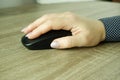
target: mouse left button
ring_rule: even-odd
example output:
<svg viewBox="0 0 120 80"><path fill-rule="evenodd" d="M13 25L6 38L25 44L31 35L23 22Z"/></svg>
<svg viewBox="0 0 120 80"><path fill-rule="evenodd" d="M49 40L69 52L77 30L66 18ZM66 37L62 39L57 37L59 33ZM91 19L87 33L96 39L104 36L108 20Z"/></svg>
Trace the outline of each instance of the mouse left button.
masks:
<svg viewBox="0 0 120 80"><path fill-rule="evenodd" d="M31 45L29 39L25 36L23 36L21 40L22 43L26 48L31 49L30 47Z"/></svg>

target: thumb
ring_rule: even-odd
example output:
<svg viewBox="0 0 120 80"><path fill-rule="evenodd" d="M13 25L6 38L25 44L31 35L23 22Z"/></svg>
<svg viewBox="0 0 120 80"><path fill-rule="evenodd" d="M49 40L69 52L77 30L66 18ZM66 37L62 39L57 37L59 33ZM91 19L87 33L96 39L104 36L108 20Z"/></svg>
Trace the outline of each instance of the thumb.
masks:
<svg viewBox="0 0 120 80"><path fill-rule="evenodd" d="M73 36L68 36L66 37L58 38L54 40L53 41L50 46L53 48L60 49L71 48L77 46L77 40L76 42L77 38L76 40L77 37Z"/></svg>

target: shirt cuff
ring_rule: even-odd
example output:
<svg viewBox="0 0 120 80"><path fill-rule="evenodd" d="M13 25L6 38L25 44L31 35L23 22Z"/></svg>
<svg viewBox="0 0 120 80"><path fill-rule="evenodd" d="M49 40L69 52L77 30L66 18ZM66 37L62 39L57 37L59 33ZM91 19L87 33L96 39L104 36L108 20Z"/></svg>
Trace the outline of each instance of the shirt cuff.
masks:
<svg viewBox="0 0 120 80"><path fill-rule="evenodd" d="M113 16L115 17L111 17L99 19L99 20L103 22L105 28L106 34L105 42L106 41L120 41L120 16Z"/></svg>

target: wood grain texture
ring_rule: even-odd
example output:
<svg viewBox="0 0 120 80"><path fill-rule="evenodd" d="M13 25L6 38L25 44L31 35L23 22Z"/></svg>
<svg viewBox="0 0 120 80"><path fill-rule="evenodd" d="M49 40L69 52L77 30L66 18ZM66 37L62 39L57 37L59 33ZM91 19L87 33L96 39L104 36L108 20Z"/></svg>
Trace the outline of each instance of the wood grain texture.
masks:
<svg viewBox="0 0 120 80"><path fill-rule="evenodd" d="M60 4L40 5L28 5L20 7L14 8L1 9L0 12L0 80L120 80L120 42L110 43L102 43L99 45L95 47L87 48L76 48L64 50L54 50L56 49L48 50L35 50L37 51L28 50L24 47L23 46L20 41L22 36L25 35L20 32L22 28L26 26L33 21L44 14L55 12L58 12L71 11L80 15L85 16L96 19L104 17L114 16L116 15L120 15L120 4L118 3L98 2L81 2L77 3L64 3Z"/></svg>

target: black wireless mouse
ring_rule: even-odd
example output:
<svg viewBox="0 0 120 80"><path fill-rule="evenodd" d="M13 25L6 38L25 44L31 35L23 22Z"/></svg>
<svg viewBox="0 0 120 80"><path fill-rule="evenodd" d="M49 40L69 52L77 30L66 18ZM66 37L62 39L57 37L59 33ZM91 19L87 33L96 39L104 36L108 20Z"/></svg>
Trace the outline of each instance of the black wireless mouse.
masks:
<svg viewBox="0 0 120 80"><path fill-rule="evenodd" d="M52 30L48 32L35 39L27 39L29 38L25 37L25 34L22 38L21 41L23 45L27 48L31 50L37 50L48 49L52 49L50 46L51 43L54 39L66 36L70 36L73 34L69 31L63 30Z"/></svg>

